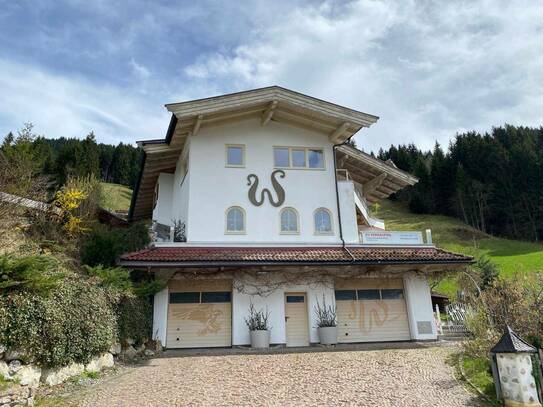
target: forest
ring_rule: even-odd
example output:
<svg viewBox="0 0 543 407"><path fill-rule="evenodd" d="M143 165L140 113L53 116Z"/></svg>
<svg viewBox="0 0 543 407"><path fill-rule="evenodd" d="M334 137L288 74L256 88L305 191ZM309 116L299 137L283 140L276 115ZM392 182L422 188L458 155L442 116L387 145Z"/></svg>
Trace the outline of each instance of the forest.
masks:
<svg viewBox="0 0 543 407"><path fill-rule="evenodd" d="M445 150L437 143L432 151L423 151L413 144L396 146L378 152L378 157L384 160L391 159L397 167L419 177L419 183L398 193L391 198L406 202L412 212L423 214L439 214L456 217L483 232L498 236L521 240L540 241L543 236L543 128L504 125L483 134L472 132L457 134ZM15 136L9 132L0 147L0 152L8 156L10 149L29 149L28 154L35 158L38 172L49 176L62 186L70 176L79 177L93 174L102 181L120 184L133 188L138 178L142 151L129 144L120 143L116 146L98 143L92 132L83 139L71 138L50 139L33 133L33 124L27 123Z"/></svg>
<svg viewBox="0 0 543 407"><path fill-rule="evenodd" d="M103 181L125 185L133 189L138 177L142 154L141 150L129 144L120 143L116 146L96 142L96 138L93 132L89 133L84 139L70 138L62 138L53 139L34 134L32 123L26 123L22 129L15 135L11 132L7 134L0 147L0 151L9 156L9 149L28 150L27 154L36 160L36 171L41 174L49 176L60 185L64 184L69 177L83 177L91 174Z"/></svg>
<svg viewBox="0 0 543 407"><path fill-rule="evenodd" d="M497 236L521 240L540 241L543 236L543 128L534 128L506 125L501 127L496 127L487 133L469 132L457 135L450 143L446 151L437 143L432 151L422 151L413 144L392 146L387 150L380 149L378 157L384 160L391 159L398 168L409 172L419 178L419 183L396 194L393 198L407 202L411 211L415 213L438 214L457 217L478 230Z"/></svg>

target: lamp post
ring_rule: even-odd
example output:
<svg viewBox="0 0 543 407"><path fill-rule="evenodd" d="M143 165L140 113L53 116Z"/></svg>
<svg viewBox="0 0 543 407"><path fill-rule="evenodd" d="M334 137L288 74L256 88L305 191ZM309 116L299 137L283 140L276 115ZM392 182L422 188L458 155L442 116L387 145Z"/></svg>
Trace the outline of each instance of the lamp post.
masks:
<svg viewBox="0 0 543 407"><path fill-rule="evenodd" d="M497 397L504 401L505 406L516 407L526 406L535 407L541 407L541 389L536 378L541 378L541 369L540 364L537 360L537 349L523 340L507 325L505 333L494 347L490 351L491 363ZM532 364L532 357L534 357L536 363Z"/></svg>

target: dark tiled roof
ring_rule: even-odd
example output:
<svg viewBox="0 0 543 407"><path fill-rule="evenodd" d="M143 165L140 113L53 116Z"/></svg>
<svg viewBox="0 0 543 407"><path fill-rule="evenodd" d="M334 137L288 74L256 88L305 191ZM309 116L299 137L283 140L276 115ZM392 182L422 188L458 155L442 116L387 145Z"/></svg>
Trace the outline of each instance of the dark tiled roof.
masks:
<svg viewBox="0 0 543 407"><path fill-rule="evenodd" d="M523 340L508 326L507 326L504 334L499 341L489 352L496 353L514 353L521 352L536 353L538 350Z"/></svg>
<svg viewBox="0 0 543 407"><path fill-rule="evenodd" d="M270 263L352 263L353 259L347 251L341 247L154 247L136 252L123 254L120 260L120 264L143 262L147 263L151 262L170 263ZM459 263L470 263L473 258L432 247L353 247L348 249L353 256L355 263L362 264L397 263L432 263L436 264Z"/></svg>

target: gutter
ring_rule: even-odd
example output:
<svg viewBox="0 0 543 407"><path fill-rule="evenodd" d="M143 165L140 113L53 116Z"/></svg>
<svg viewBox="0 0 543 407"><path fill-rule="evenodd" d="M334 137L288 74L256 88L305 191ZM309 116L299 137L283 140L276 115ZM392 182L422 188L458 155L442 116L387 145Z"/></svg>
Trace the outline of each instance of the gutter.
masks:
<svg viewBox="0 0 543 407"><path fill-rule="evenodd" d="M334 144L332 148L333 153L334 175L335 184L336 200L338 218L339 226L339 233L342 244L342 247L352 259L351 262L355 262L356 260L353 254L346 248L346 244L343 236L341 216L340 203L338 187L337 171L336 152L336 148L340 146L345 144L345 142L338 144ZM349 140L354 136L352 135L347 139Z"/></svg>
<svg viewBox="0 0 543 407"><path fill-rule="evenodd" d="M242 261L222 262L218 261L212 262L179 262L149 261L145 262L139 261L128 261L118 260L117 265L126 267L137 268L157 267L158 268L177 268L182 267L203 268L226 267L272 266L339 266L362 265L370 266L373 265L404 265L408 264L417 265L435 265L470 264L474 261L457 260L453 260L445 262L437 262L429 260L422 260L414 262L412 260L398 261L355 261L339 261L321 262L309 261L305 262L301 261L276 261L256 262Z"/></svg>

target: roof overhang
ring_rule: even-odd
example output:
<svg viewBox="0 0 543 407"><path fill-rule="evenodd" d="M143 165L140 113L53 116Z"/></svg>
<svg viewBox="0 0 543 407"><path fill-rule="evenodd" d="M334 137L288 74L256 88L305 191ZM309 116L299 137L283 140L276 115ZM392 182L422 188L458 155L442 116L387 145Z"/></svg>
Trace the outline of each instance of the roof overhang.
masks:
<svg viewBox="0 0 543 407"><path fill-rule="evenodd" d="M374 203L406 187L417 183L418 179L408 173L398 169L392 163L388 163L372 156L348 145L342 145L337 147L337 168L347 170L350 178L359 186L362 193L369 203Z"/></svg>

